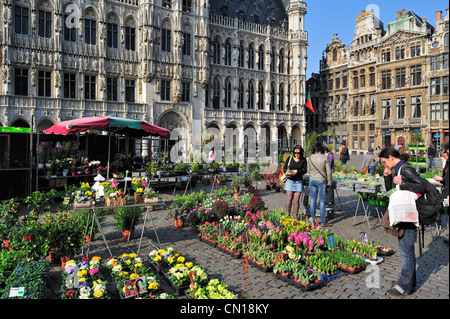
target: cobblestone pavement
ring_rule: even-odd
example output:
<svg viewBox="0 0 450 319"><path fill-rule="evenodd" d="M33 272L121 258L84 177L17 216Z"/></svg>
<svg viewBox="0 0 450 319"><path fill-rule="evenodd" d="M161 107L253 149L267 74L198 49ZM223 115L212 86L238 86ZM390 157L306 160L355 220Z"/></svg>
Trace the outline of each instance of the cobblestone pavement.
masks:
<svg viewBox="0 0 450 319"><path fill-rule="evenodd" d="M395 251L393 255L384 257L384 261L358 274L346 275L329 282L321 289L305 292L275 277L273 273L265 273L249 265L248 267L251 290L248 283L245 289L257 299L390 299L385 293L399 276L401 271L401 259L398 250L398 242L396 238L386 234L379 224L375 211L371 215L371 230L364 218L364 214L361 209L356 217L356 225L353 224L357 202L355 194L350 192L340 192L336 198L336 210L329 228L344 240L359 238L361 232L366 232L369 240L380 241L383 246L392 245ZM193 227L175 228L172 220L166 220L166 210L160 209L151 212L162 248L173 247L182 252L184 256L205 268L211 278L223 279L230 289L240 294L244 288L245 274L242 259L235 259L198 240L197 233ZM417 290L404 299L449 299L449 248L441 236L432 242L429 230L425 234L425 245L422 256L419 256L418 243L416 243L417 269ZM137 253L142 224L136 230L135 240L130 241L128 248L121 240L121 233L115 229L112 218L108 217L102 226L112 254L119 255L132 249ZM286 193L260 190L260 194L269 209L284 207ZM150 251L154 249L148 238L156 243L156 236L151 227L152 221L148 218L139 254L146 259ZM61 281L61 267L54 264L50 277L49 299L59 298ZM99 255L105 258L109 257L108 249L99 234L90 246L89 256ZM168 204L173 197L171 190L161 191ZM175 296L175 291L161 279L162 288ZM181 299L186 297L176 296Z"/></svg>

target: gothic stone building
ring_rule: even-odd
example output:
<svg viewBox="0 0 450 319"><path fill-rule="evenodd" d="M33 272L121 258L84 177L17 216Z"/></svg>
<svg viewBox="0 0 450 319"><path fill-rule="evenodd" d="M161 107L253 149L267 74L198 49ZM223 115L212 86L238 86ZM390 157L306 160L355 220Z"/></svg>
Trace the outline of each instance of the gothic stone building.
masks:
<svg viewBox="0 0 450 319"><path fill-rule="evenodd" d="M32 126L33 131L42 131L57 122L73 118L104 115L143 120L169 129L184 128L176 138L187 151L192 152L197 139L206 128L216 128L222 136L228 127L237 132L234 142L242 145L246 140L244 133L249 129L284 148L302 142L304 134L305 79L307 34L304 30L305 2L284 0L223 0L94 0L90 1L62 0L3 0L0 8L0 126Z"/></svg>

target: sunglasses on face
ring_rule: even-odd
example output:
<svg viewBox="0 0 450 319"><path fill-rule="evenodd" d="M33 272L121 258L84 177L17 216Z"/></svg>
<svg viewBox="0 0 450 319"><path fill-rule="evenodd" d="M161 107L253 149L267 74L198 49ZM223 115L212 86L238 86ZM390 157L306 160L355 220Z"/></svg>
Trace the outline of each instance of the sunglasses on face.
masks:
<svg viewBox="0 0 450 319"><path fill-rule="evenodd" d="M300 152L294 152L294 154L300 154Z"/></svg>

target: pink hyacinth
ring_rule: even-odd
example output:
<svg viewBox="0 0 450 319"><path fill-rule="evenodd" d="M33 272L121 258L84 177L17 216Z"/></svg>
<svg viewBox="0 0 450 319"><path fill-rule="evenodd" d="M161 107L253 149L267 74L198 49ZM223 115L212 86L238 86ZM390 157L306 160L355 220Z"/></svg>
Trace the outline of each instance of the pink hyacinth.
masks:
<svg viewBox="0 0 450 319"><path fill-rule="evenodd" d="M92 276L100 271L99 270L98 268L93 268L89 270L89 274Z"/></svg>
<svg viewBox="0 0 450 319"><path fill-rule="evenodd" d="M261 219L261 215L259 211L257 211L257 218L260 219Z"/></svg>
<svg viewBox="0 0 450 319"><path fill-rule="evenodd" d="M247 211L245 215L246 218L250 218L254 215L250 212L252 211Z"/></svg>
<svg viewBox="0 0 450 319"><path fill-rule="evenodd" d="M147 185L147 181L143 181L141 184L141 186L145 188Z"/></svg>

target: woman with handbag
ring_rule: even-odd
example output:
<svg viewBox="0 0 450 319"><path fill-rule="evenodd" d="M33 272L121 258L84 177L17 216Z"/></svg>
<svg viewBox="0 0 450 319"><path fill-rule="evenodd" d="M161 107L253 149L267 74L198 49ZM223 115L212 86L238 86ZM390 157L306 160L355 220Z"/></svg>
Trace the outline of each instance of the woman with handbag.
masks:
<svg viewBox="0 0 450 319"><path fill-rule="evenodd" d="M332 185L332 177L330 165L328 158L325 154L325 149L323 145L318 143L312 148L312 155L308 159L307 171L310 177L309 185L310 191L310 214L311 218L315 217L317 194L319 197L321 222L321 226L326 226L326 187Z"/></svg>
<svg viewBox="0 0 450 319"><path fill-rule="evenodd" d="M416 170L410 165L406 163L408 157L407 153L401 154L393 147L383 148L379 155L380 160L385 166L384 176L385 180L385 186L387 191L391 190L395 185L399 185L400 190L406 190L418 194L419 196L427 191L427 185L422 178L418 176ZM402 261L402 269L400 277L396 283L387 292L388 295L397 297L406 295L411 293L416 284L416 263L414 245L416 234L416 224L409 222L401 222L396 225L396 229L400 234L398 237L400 254ZM390 213L386 211L385 215ZM394 175L392 172L394 169Z"/></svg>
<svg viewBox="0 0 450 319"><path fill-rule="evenodd" d="M293 148L293 156L289 157L286 162L284 166L284 172L287 177L284 188L287 195L286 206L285 208L286 214L290 216L292 211L292 215L297 218L298 216L299 203L300 195L303 191L303 175L306 173L307 169L306 159L304 157L304 149L298 145Z"/></svg>
<svg viewBox="0 0 450 319"><path fill-rule="evenodd" d="M368 152L365 154L361 169L364 175L365 174L371 173L369 174L374 175L375 169L378 162L378 158L374 151L372 147L369 147Z"/></svg>

